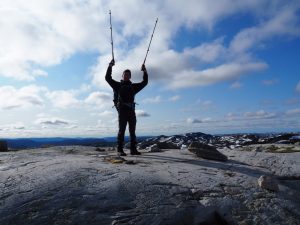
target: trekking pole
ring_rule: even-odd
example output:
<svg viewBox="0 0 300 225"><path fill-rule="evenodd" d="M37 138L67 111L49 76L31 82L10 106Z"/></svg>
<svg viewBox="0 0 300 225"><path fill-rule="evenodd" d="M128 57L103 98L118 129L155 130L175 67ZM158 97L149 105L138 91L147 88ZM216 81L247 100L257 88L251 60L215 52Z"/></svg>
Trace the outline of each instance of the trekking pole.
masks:
<svg viewBox="0 0 300 225"><path fill-rule="evenodd" d="M111 35L111 39L112 53L112 58L114 61L114 55L113 46L113 42L112 29L111 16L111 10L109 10L110 18L110 25Z"/></svg>
<svg viewBox="0 0 300 225"><path fill-rule="evenodd" d="M157 17L155 24L151 37L150 41L146 54L143 64L145 64L146 60L149 50L152 40L155 29L158 21L158 19Z"/></svg>

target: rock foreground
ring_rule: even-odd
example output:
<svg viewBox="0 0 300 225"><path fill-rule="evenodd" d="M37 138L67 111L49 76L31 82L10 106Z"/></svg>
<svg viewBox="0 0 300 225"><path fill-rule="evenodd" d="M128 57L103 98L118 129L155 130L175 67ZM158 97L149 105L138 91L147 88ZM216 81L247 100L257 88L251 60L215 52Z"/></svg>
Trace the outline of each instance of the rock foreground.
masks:
<svg viewBox="0 0 300 225"><path fill-rule="evenodd" d="M227 157L221 153L213 146L207 145L200 142L193 142L189 145L188 150L191 152L195 154L199 157L201 158L213 160L220 161L227 161Z"/></svg>
<svg viewBox="0 0 300 225"><path fill-rule="evenodd" d="M126 161L119 160L111 161L104 159L116 153L106 149L102 151L94 147L69 146L6 152L0 153L0 224L150 224L203 224L285 224L294 225L299 224L300 212L300 153L272 153L261 151L248 151L221 149L220 152L228 157L228 161L220 162L196 158L193 153L183 149L170 149L159 152L144 153L140 156L130 156L124 157ZM263 175L274 177L279 184L279 191L269 191L258 186L258 178Z"/></svg>

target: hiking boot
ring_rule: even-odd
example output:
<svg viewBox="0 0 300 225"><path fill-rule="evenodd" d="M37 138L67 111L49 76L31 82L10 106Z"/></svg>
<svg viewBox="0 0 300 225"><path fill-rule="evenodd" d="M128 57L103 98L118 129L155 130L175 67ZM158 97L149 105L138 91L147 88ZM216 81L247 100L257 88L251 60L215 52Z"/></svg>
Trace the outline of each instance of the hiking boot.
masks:
<svg viewBox="0 0 300 225"><path fill-rule="evenodd" d="M130 150L130 154L133 155L141 155L141 153L137 151L136 144L136 142L131 142Z"/></svg>
<svg viewBox="0 0 300 225"><path fill-rule="evenodd" d="M118 151L118 156L126 156L127 154L123 151Z"/></svg>
<svg viewBox="0 0 300 225"><path fill-rule="evenodd" d="M132 155L141 155L141 153L135 149L136 150L131 150L130 153Z"/></svg>
<svg viewBox="0 0 300 225"><path fill-rule="evenodd" d="M123 148L118 147L117 152L119 157L120 156L126 156L126 154L123 150Z"/></svg>

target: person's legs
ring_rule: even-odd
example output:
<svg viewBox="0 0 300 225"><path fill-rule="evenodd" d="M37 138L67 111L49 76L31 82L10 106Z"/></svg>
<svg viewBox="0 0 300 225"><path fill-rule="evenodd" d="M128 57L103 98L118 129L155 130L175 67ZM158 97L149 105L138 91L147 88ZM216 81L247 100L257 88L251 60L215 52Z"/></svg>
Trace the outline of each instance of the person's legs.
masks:
<svg viewBox="0 0 300 225"><path fill-rule="evenodd" d="M135 132L136 128L136 118L135 111L131 111L129 115L128 121L129 123L130 143L131 141L130 146L130 151L132 155L138 155L141 154L137 151L136 146L137 142L136 141L136 136Z"/></svg>
<svg viewBox="0 0 300 225"><path fill-rule="evenodd" d="M124 156L125 155L126 155L123 150L124 138L127 122L127 113L121 110L119 110L118 116L119 124L119 128L117 140L118 141L118 145L117 149L118 153L119 153Z"/></svg>

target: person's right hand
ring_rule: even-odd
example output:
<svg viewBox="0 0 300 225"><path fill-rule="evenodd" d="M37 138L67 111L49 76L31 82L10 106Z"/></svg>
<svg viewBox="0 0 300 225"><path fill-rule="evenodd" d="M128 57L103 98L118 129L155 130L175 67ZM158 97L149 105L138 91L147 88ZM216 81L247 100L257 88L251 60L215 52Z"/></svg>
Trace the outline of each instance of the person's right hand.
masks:
<svg viewBox="0 0 300 225"><path fill-rule="evenodd" d="M144 63L141 67L141 71L146 72L146 68Z"/></svg>
<svg viewBox="0 0 300 225"><path fill-rule="evenodd" d="M109 64L110 67L113 67L115 64L115 62L113 58Z"/></svg>

